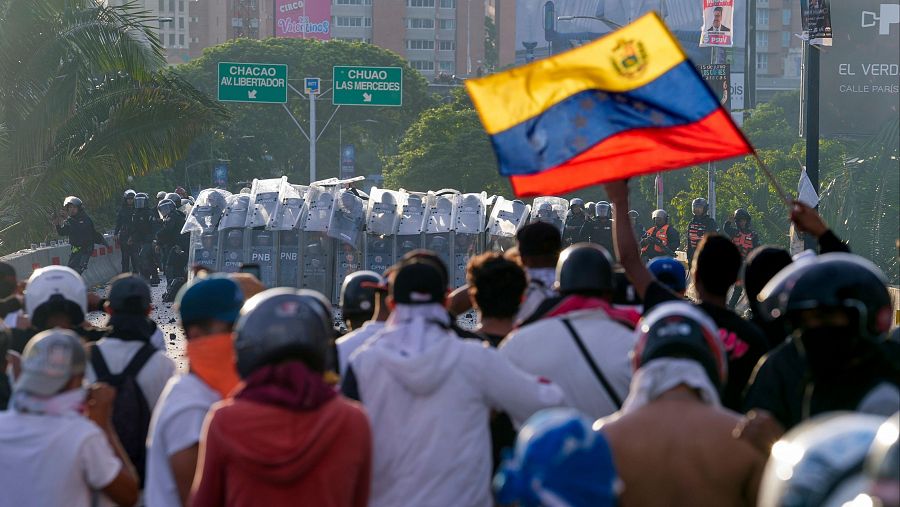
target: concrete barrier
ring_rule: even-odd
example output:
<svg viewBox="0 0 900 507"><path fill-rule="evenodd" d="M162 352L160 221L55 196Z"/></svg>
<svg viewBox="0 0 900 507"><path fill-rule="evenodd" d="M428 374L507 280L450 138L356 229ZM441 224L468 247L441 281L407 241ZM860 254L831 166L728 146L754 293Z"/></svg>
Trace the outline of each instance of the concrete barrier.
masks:
<svg viewBox="0 0 900 507"><path fill-rule="evenodd" d="M60 243L34 249L24 249L12 254L0 258L3 261L13 266L20 280L25 280L30 277L34 270L51 265L67 265L72 247L68 243ZM107 234L105 238L111 247L107 247L96 245L87 269L82 275L89 287L105 284L111 278L121 272L121 259L119 250L112 236Z"/></svg>

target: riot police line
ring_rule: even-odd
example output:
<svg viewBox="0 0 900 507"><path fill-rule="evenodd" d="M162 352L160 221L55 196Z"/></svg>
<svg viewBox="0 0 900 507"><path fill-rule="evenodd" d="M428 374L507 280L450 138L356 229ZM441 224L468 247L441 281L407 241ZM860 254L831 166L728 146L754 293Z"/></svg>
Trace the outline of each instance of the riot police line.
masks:
<svg viewBox="0 0 900 507"><path fill-rule="evenodd" d="M489 197L484 193L464 193L451 189L422 192L373 188L367 193L353 187L353 183L362 179L319 181L309 186L292 184L283 177L275 179L255 179L250 188L236 194L216 188L200 191L181 232L190 234L189 265L205 267L215 271L234 272L248 265L258 265L259 278L267 287L292 286L316 290L337 301L342 278L363 268L381 273L409 251L424 247L437 253L450 269L449 278L453 286L465 285L466 267L470 258L487 250L504 251L514 245L516 232L529 221L548 221L562 232L568 210L568 201L558 197L538 197L532 205L498 196Z"/></svg>

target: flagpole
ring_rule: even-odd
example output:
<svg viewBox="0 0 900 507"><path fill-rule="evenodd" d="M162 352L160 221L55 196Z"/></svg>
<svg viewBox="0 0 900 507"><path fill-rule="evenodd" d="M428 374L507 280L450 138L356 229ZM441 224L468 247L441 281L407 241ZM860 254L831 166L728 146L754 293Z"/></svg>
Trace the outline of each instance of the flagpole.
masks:
<svg viewBox="0 0 900 507"><path fill-rule="evenodd" d="M790 209L793 201L787 194L770 171L767 166L754 148L752 154L758 165L763 171L764 173L775 188L782 202Z"/></svg>

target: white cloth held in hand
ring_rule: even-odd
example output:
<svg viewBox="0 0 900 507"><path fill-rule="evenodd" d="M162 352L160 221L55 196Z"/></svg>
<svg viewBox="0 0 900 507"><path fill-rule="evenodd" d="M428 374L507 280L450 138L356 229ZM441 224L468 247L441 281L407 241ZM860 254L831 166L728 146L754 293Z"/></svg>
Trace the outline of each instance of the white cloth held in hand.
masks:
<svg viewBox="0 0 900 507"><path fill-rule="evenodd" d="M631 382L629 394L624 402L621 410L622 414L628 414L650 403L666 392L680 385L684 385L699 392L701 399L706 403L716 407L721 405L718 392L712 383L703 367L695 361L689 359L673 358L658 358L647 363L635 372Z"/></svg>

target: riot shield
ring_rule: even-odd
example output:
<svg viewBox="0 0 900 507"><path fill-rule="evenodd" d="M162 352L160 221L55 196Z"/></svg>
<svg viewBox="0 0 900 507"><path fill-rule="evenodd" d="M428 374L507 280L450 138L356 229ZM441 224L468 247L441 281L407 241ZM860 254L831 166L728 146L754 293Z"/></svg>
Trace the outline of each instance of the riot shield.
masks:
<svg viewBox="0 0 900 507"><path fill-rule="evenodd" d="M518 230L526 224L532 208L519 200L507 200L501 196L496 199L487 227L488 245L489 250L503 252L515 246L516 242L515 238Z"/></svg>
<svg viewBox="0 0 900 507"><path fill-rule="evenodd" d="M368 203L365 240L365 268L382 274L394 261L394 247L393 238L396 234L399 226L402 195L397 192L372 187Z"/></svg>
<svg viewBox="0 0 900 507"><path fill-rule="evenodd" d="M563 226L568 210L568 201L562 198L545 196L534 199L530 221L535 222L540 221L550 223L560 231L561 235L563 231Z"/></svg>
<svg viewBox="0 0 900 507"><path fill-rule="evenodd" d="M422 247L422 234L424 230L428 211L427 195L419 193L408 193L402 192L400 201L401 211L397 234L395 238L395 256L391 263L395 262L411 251Z"/></svg>
<svg viewBox="0 0 900 507"><path fill-rule="evenodd" d="M453 287L458 287L466 284L466 270L469 259L482 252L483 241L482 236L485 227L486 195L483 191L479 194L470 193L457 196L457 208L453 239Z"/></svg>
<svg viewBox="0 0 900 507"><path fill-rule="evenodd" d="M279 194L283 183L286 183L287 178L283 175L281 178L260 180L254 178L251 189L251 196L247 219L246 227L250 228L267 227L274 213L279 202Z"/></svg>
<svg viewBox="0 0 900 507"><path fill-rule="evenodd" d="M277 285L287 287L300 287L300 282L299 278L300 270L300 240L301 232L297 229L277 231L278 237L278 262L276 271L277 277Z"/></svg>
<svg viewBox="0 0 900 507"><path fill-rule="evenodd" d="M335 204L328 230L328 235L334 239L335 254L334 259L334 283L332 301L336 303L339 298L339 293L344 277L360 269L362 256L361 239L363 227L365 221L364 202L350 191L342 189L336 189Z"/></svg>
<svg viewBox="0 0 900 507"><path fill-rule="evenodd" d="M304 230L311 232L327 232L334 206L334 196L332 191L327 188L314 185L309 188L307 196L307 204L308 210Z"/></svg>
<svg viewBox="0 0 900 507"><path fill-rule="evenodd" d="M250 194L237 194L229 197L226 209L219 223L219 248L217 254L217 270L227 272L237 272L245 259L245 225L250 202Z"/></svg>
<svg viewBox="0 0 900 507"><path fill-rule="evenodd" d="M436 253L448 268L448 272L452 272L453 260L453 230L456 218L458 193L449 193L435 194L429 191L428 198L429 212L425 238L425 248ZM449 284L453 280L448 280Z"/></svg>
<svg viewBox="0 0 900 507"><path fill-rule="evenodd" d="M301 276L301 287L308 289L315 290L330 298L334 286L332 272L332 266L333 240L323 231L304 231L301 235L301 260L303 268Z"/></svg>
<svg viewBox="0 0 900 507"><path fill-rule="evenodd" d="M250 237L249 240L249 263L259 264L260 272L260 281L267 287L273 287L275 280L276 254L277 250L275 243L276 232L261 228L248 229Z"/></svg>
<svg viewBox="0 0 900 507"><path fill-rule="evenodd" d="M182 233L190 233L189 266L201 266L212 270L216 270L216 261L218 246L218 233L217 228L227 206L227 200L231 195L228 191L217 189L207 189L201 191L185 222ZM189 281L194 276L191 268L188 272Z"/></svg>
<svg viewBox="0 0 900 507"><path fill-rule="evenodd" d="M300 185L293 185L284 180L281 187L275 210L267 226L268 229L281 231L294 229L301 225L301 220L305 219L306 205L306 198L309 187Z"/></svg>

